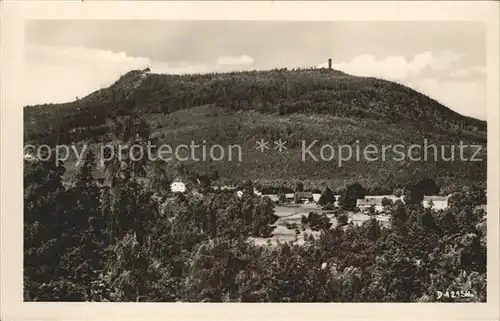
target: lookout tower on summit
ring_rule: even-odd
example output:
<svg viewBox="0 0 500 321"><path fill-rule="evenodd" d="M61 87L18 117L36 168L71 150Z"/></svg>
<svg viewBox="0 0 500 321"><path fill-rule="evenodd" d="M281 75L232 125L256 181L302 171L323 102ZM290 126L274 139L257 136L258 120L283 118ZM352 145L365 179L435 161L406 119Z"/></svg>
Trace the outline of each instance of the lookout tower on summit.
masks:
<svg viewBox="0 0 500 321"><path fill-rule="evenodd" d="M330 69L331 71L332 67L332 60L330 57L328 60L328 69Z"/></svg>

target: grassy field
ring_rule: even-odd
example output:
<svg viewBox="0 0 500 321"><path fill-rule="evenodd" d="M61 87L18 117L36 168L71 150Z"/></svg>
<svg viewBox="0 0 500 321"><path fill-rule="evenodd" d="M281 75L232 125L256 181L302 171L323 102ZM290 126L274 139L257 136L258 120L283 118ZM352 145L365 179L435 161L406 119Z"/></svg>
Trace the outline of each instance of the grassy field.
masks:
<svg viewBox="0 0 500 321"><path fill-rule="evenodd" d="M293 204L289 205L281 205L275 206L275 214L280 217L276 222L276 228L273 232L273 236L269 239L261 238L251 238L258 245L266 245L270 242L270 245L275 245L279 242L292 242L296 244L303 244L305 235L319 235L320 231L314 231L308 228L304 231L300 230L298 235L295 230L287 228L287 224L291 224L295 223L300 227L302 215L306 216L312 211L321 213L330 211L326 211L318 208L316 204ZM349 222L353 221L353 224L360 225L371 218L369 215L351 212L347 214L349 215ZM374 216L382 225L387 226L389 223L389 217L385 215ZM326 214L332 224L332 228L337 225L337 221L333 214Z"/></svg>

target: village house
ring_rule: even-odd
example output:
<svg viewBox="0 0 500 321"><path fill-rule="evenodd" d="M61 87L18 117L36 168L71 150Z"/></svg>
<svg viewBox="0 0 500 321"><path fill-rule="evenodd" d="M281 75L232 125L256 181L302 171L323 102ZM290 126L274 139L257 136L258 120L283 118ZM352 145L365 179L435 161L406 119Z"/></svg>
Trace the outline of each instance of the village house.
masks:
<svg viewBox="0 0 500 321"><path fill-rule="evenodd" d="M262 198L263 194L256 189L254 187L253 191L254 195L261 196ZM237 192L236 190L236 195L240 198L242 197L243 193L243 191L239 190Z"/></svg>
<svg viewBox="0 0 500 321"><path fill-rule="evenodd" d="M319 199L320 201L321 195L320 193L319 193L313 193L313 201L314 203L318 203ZM340 195L334 195L335 199L334 204L332 204L336 207L339 207L338 202Z"/></svg>
<svg viewBox="0 0 500 321"><path fill-rule="evenodd" d="M403 201L403 196L398 197L394 195L368 195L370 196L365 196L365 199L378 199L382 200L382 199L386 198L392 201L393 203L397 201L398 200Z"/></svg>
<svg viewBox="0 0 500 321"><path fill-rule="evenodd" d="M296 203L307 203L314 202L313 193L311 192L296 192L294 195L295 204Z"/></svg>
<svg viewBox="0 0 500 321"><path fill-rule="evenodd" d="M424 207L427 208L432 206L434 210L435 209L437 210L441 209L444 209L448 207L448 200L450 196L450 195L446 196L424 196L423 202L422 202Z"/></svg>
<svg viewBox="0 0 500 321"><path fill-rule="evenodd" d="M177 179L173 181L170 186L172 192L175 193L183 193L186 191L186 187L185 183L181 180L179 179Z"/></svg>
<svg viewBox="0 0 500 321"><path fill-rule="evenodd" d="M214 190L229 191L234 191L238 188L236 186L230 185L224 185L222 186L214 186L213 188Z"/></svg>
<svg viewBox="0 0 500 321"><path fill-rule="evenodd" d="M363 199L357 199L357 207L362 211L367 211L370 207L374 207L376 212L381 212L383 209L382 200L385 198L391 200L393 203L399 200L400 201L404 202L403 196L399 197L392 195L377 195L373 196L367 196ZM444 209L448 207L448 200L450 195L446 196L424 196L422 204L425 208L432 207L437 210Z"/></svg>
<svg viewBox="0 0 500 321"><path fill-rule="evenodd" d="M380 212L383 210L382 201L383 198L373 198L367 197L363 199L358 199L356 205L362 212L366 212L367 211L373 206L376 212Z"/></svg>
<svg viewBox="0 0 500 321"><path fill-rule="evenodd" d="M278 202L279 202L279 198L278 195L274 194L266 194L262 195L265 197L269 197L271 201L275 203Z"/></svg>

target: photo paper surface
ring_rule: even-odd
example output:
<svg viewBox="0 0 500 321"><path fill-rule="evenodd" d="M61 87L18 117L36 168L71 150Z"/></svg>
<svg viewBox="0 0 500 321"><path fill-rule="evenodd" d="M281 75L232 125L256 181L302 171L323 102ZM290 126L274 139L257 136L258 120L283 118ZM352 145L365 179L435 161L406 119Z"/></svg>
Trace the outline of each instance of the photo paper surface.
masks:
<svg viewBox="0 0 500 321"><path fill-rule="evenodd" d="M295 2L128 2L24 3L2 2L2 212L2 320L105 318L163 319L226 318L316 319L369 317L409 319L461 318L470 320L498 318L498 27L498 5L493 3Z"/></svg>

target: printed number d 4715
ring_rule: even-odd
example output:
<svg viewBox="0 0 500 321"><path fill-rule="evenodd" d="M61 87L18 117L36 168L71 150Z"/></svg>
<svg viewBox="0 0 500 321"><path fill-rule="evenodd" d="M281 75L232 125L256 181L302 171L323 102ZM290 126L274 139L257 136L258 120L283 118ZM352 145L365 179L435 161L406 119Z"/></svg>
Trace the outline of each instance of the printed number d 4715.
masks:
<svg viewBox="0 0 500 321"><path fill-rule="evenodd" d="M456 290L458 291L447 291L443 293L442 291L436 291L436 296L437 300L440 300L442 298L453 298L451 299L460 298L468 298L473 297L475 296L469 292L471 291L466 291L462 290L460 291Z"/></svg>

